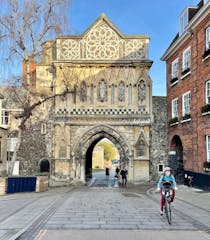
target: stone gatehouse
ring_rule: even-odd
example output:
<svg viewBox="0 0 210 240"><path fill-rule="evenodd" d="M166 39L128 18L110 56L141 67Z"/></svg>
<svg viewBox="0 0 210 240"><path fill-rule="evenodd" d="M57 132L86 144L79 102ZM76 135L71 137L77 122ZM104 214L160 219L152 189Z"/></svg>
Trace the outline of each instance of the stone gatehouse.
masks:
<svg viewBox="0 0 210 240"><path fill-rule="evenodd" d="M93 150L97 143L104 138L109 139L117 147L120 157L120 165L127 168L129 173L129 181L138 182L147 181L158 176L158 164L163 164L167 162L166 135L165 101L161 102L157 98L156 110L153 112L152 91L152 81L148 73L153 62L148 58L149 36L143 35L125 35L103 14L81 35L61 36L52 41L46 41L43 45L43 49L40 63L36 65L36 80L30 85L38 91L47 94L58 95L68 89L67 93L56 97L41 108L43 113L36 121L36 139L39 133L38 128L40 128L42 143L34 148L30 159L20 152L19 156L21 160L20 173L27 174L27 166L31 166L31 173L38 171L43 160L49 163L50 180L52 184L79 182L85 182L92 169L92 156ZM164 131L162 140L158 141L158 129ZM161 155L156 158L158 149L162 151ZM156 118L158 122L154 122L154 114L160 116ZM156 140L151 140L153 132ZM159 111L164 113L159 115ZM34 146L38 144L34 142Z"/></svg>

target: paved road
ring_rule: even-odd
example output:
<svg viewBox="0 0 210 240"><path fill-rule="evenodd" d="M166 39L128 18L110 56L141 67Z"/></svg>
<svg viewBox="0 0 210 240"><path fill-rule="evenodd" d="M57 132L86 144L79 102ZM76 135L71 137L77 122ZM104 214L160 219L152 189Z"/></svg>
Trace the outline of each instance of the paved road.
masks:
<svg viewBox="0 0 210 240"><path fill-rule="evenodd" d="M173 209L173 223L170 227L165 218L159 215L159 202L154 198L145 194L136 193L127 189L117 188L109 188L93 187L91 188L85 188L75 189L72 193L67 193L63 200L63 204L55 211L41 228L37 236L38 240L58 239L59 235L63 239L67 239L71 236L75 239L129 239L139 239L145 237L149 239L176 239L182 239L199 240L210 239L210 235L206 232L210 231L209 224L209 218L203 215L199 218L205 218L206 222L204 223L197 218L191 215L189 216L189 212L182 212L182 210L176 210L184 203L178 200L177 207ZM23 238L19 239L28 239L28 235ZM200 209L200 214L204 212ZM199 212L199 209L196 209L197 213Z"/></svg>
<svg viewBox="0 0 210 240"><path fill-rule="evenodd" d="M114 187L116 181L109 179L113 184L106 184L99 178L93 182L97 185L91 187L65 188L52 189L44 193L34 193L7 195L0 199L0 240L29 239L43 240L66 239L110 239L133 240L146 238L147 239L163 239L173 240L177 239L194 240L210 240L210 208L209 203L210 197L210 193L189 189L184 186L180 186L173 209L173 222L171 226L167 224L166 218L159 215L159 196L150 185L135 186L129 185L123 188L119 187ZM191 200L187 202L186 196Z"/></svg>
<svg viewBox="0 0 210 240"><path fill-rule="evenodd" d="M87 182L87 186L92 187L119 187L119 183L118 178L115 178L115 169L114 171L113 169L109 171L109 176L107 176L105 175L105 171L102 171L96 172L92 174L92 178Z"/></svg>

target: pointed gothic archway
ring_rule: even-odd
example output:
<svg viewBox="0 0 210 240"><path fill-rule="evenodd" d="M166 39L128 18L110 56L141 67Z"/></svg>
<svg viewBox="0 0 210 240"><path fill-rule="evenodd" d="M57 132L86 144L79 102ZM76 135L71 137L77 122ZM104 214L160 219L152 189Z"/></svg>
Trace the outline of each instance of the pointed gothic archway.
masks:
<svg viewBox="0 0 210 240"><path fill-rule="evenodd" d="M104 138L106 138L112 142L114 144L118 151L120 156L120 163L122 167L126 167L128 168L130 160L130 152L127 144L125 139L117 132L112 128L107 126L96 126L88 131L82 136L81 137L79 142L76 148L75 165L76 165L75 172L76 178L81 180L83 182L87 181L86 180L86 176L90 173L89 169L92 168L92 153L93 149L98 142Z"/></svg>
<svg viewBox="0 0 210 240"><path fill-rule="evenodd" d="M169 164L173 171L175 177L178 183L183 181L184 173L183 155L183 147L182 142L179 136L177 135L176 135L172 138L170 146L170 153Z"/></svg>

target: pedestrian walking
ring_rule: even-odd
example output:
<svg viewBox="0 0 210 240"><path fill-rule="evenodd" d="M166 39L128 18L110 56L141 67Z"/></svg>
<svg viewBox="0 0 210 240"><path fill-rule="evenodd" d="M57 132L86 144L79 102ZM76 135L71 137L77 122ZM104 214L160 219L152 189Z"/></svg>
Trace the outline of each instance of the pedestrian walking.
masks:
<svg viewBox="0 0 210 240"><path fill-rule="evenodd" d="M120 171L120 172L122 179L122 185L125 186L126 186L127 182L127 176L128 172L126 168L125 168Z"/></svg>
<svg viewBox="0 0 210 240"><path fill-rule="evenodd" d="M109 174L109 169L110 168L106 167L105 172L105 173L108 178Z"/></svg>
<svg viewBox="0 0 210 240"><path fill-rule="evenodd" d="M119 177L119 172L120 170L117 166L115 171L116 173L115 177L119 178L117 177Z"/></svg>

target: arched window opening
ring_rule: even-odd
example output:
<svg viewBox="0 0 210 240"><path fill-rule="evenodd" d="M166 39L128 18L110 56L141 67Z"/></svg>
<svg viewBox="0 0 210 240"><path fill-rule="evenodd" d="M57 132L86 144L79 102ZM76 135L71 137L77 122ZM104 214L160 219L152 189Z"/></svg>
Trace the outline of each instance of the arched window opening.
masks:
<svg viewBox="0 0 210 240"><path fill-rule="evenodd" d="M81 83L80 92L80 99L83 103L84 102L87 100L87 89L86 84L84 81Z"/></svg>
<svg viewBox="0 0 210 240"><path fill-rule="evenodd" d="M111 104L114 104L115 102L115 88L114 84L112 84L111 93Z"/></svg>
<svg viewBox="0 0 210 240"><path fill-rule="evenodd" d="M40 171L41 173L45 172L49 172L50 170L50 166L49 161L45 159L46 160L42 160L40 163Z"/></svg>
<svg viewBox="0 0 210 240"><path fill-rule="evenodd" d="M137 148L137 155L143 157L141 156L145 156L145 143L142 139L141 141L140 139L139 144Z"/></svg>
<svg viewBox="0 0 210 240"><path fill-rule="evenodd" d="M118 98L120 102L124 102L125 100L125 84L121 81L119 85L119 93Z"/></svg>

